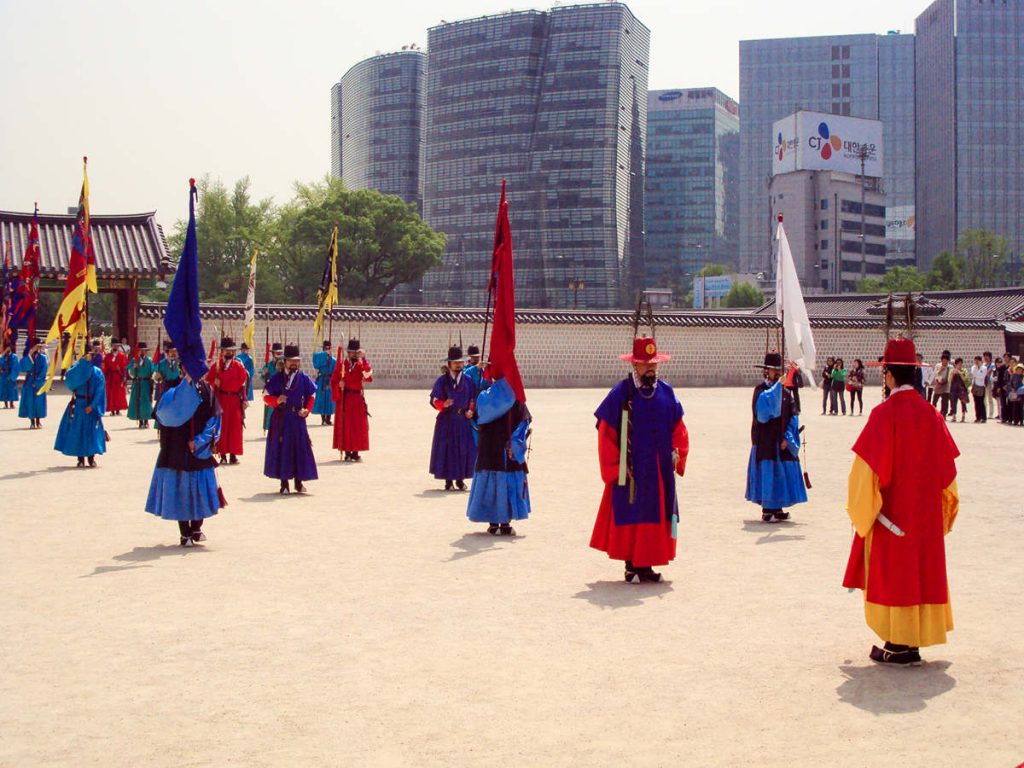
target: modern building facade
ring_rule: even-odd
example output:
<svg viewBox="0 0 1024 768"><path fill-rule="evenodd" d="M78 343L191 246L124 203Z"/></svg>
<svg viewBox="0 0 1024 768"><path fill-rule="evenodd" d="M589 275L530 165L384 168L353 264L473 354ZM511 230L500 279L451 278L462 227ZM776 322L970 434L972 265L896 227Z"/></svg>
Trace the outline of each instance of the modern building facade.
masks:
<svg viewBox="0 0 1024 768"><path fill-rule="evenodd" d="M647 285L690 287L703 266L710 263L737 265L739 252L739 104L715 88L652 91L648 92L645 194L645 275Z"/></svg>
<svg viewBox="0 0 1024 768"><path fill-rule="evenodd" d="M420 179L426 55L417 49L375 56L355 64L332 89L332 119L331 172L352 189L375 189L383 193L395 195L421 208L422 197Z"/></svg>
<svg viewBox="0 0 1024 768"><path fill-rule="evenodd" d="M916 19L917 181L918 198L919 264L926 269L940 252L952 249L958 236L967 229L985 228L1008 238L1015 255L1024 250L1024 120L1024 2L1020 0L936 0Z"/></svg>
<svg viewBox="0 0 1024 768"><path fill-rule="evenodd" d="M888 206L912 212L915 208L915 128L914 36L893 33L888 35L851 35L740 41L740 101L742 108L740 123L740 268L748 273L770 270L772 225L768 187L773 146L772 123L798 109L807 109L838 115L882 120L886 146L885 167L881 188L885 191ZM916 249L905 228L888 248L905 258Z"/></svg>
<svg viewBox="0 0 1024 768"><path fill-rule="evenodd" d="M424 301L440 305L484 305L491 259L492 235L502 180L506 180L516 262L517 301L523 307L568 307L576 300L579 307L616 307L626 302L643 278L643 165L647 116L647 74L650 34L623 3L603 3L504 14L440 25L429 30L423 179L425 220L449 236L445 264L424 278Z"/></svg>

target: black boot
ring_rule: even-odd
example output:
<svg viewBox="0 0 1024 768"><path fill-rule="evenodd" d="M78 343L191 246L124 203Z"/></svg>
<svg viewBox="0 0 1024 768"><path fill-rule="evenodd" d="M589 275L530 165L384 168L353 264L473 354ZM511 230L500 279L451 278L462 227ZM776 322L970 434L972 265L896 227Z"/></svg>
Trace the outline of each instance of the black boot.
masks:
<svg viewBox="0 0 1024 768"><path fill-rule="evenodd" d="M288 480L281 480L280 485L279 494L285 495L290 493L289 483Z"/></svg>
<svg viewBox="0 0 1024 768"><path fill-rule="evenodd" d="M640 583L640 578L638 573L631 561L626 561L625 566L625 581L628 583L636 584Z"/></svg>
<svg viewBox="0 0 1024 768"><path fill-rule="evenodd" d="M464 481L460 479L456 481L456 488L460 491L465 491L466 489L466 485Z"/></svg>
<svg viewBox="0 0 1024 768"><path fill-rule="evenodd" d="M453 481L451 480L446 480L445 483L444 489L445 491L449 491L453 490Z"/></svg>
<svg viewBox="0 0 1024 768"><path fill-rule="evenodd" d="M298 493L304 493L305 489L303 484L300 480L296 479L295 484L295 491Z"/></svg>
<svg viewBox="0 0 1024 768"><path fill-rule="evenodd" d="M86 466L85 465L85 458L81 456L77 458L77 464L76 466L81 468Z"/></svg>
<svg viewBox="0 0 1024 768"><path fill-rule="evenodd" d="M233 465L237 465L239 462L237 455L233 454L230 454L230 458L229 463Z"/></svg>

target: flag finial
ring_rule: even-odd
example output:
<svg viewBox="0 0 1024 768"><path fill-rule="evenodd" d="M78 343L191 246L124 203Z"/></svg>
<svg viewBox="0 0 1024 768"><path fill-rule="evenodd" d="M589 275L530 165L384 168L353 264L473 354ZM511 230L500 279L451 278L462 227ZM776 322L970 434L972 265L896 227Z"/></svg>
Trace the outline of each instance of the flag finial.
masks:
<svg viewBox="0 0 1024 768"><path fill-rule="evenodd" d="M195 183L195 178L190 177L189 181L190 187L195 187L196 181Z"/></svg>
<svg viewBox="0 0 1024 768"><path fill-rule="evenodd" d="M784 218L782 213L779 213L777 216L777 220L779 224L783 223L783 218Z"/></svg>

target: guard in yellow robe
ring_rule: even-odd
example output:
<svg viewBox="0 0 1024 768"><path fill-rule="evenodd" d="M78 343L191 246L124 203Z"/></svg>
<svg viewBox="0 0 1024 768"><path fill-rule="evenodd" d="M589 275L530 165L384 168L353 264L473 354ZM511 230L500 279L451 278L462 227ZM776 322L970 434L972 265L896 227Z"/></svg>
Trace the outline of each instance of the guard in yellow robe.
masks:
<svg viewBox="0 0 1024 768"><path fill-rule="evenodd" d="M953 625L946 571L944 537L951 529L958 510L955 458L960 454L940 414L912 388L917 355L912 340L900 338L888 342L883 360L885 382L893 394L874 410L852 450L856 455L849 479L847 510L856 532L843 585L864 591L866 623L885 643L883 648L873 647L869 658L882 664L921 665L920 647L944 643Z"/></svg>

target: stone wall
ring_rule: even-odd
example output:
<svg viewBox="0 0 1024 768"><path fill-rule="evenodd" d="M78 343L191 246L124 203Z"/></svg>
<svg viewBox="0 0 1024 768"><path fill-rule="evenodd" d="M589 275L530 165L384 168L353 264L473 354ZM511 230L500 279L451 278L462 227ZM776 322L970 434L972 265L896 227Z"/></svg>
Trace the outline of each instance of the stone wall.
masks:
<svg viewBox="0 0 1024 768"><path fill-rule="evenodd" d="M590 323L530 323L517 326L517 355L526 387L604 387L622 376L627 367L617 357L631 349L631 326ZM674 358L662 366L662 375L673 385L694 387L746 385L756 381L765 350L765 331L753 328L669 326L657 330L659 348ZM427 387L440 370L451 337L458 344L460 331L464 345L480 342L482 327L479 323L365 322L351 326L351 333L359 333L368 359L374 367L374 387L411 388ZM943 348L967 359L986 350L1001 355L1005 341L1001 331L992 329L927 328L918 331L916 345L928 361L936 362ZM880 355L884 345L881 330L858 328L822 328L814 330L819 361L830 355L842 356L848 367L858 356L866 363ZM275 320L272 325L272 340L298 341L308 370L311 355L317 349L310 320ZM159 319L141 315L138 324L139 338L155 345ZM263 359L266 322L257 319L255 358L259 367ZM349 324L335 321L333 347L346 342ZM240 344L240 321L226 326ZM868 383L878 383L877 370L869 371ZM219 327L217 320L206 324L212 329Z"/></svg>

